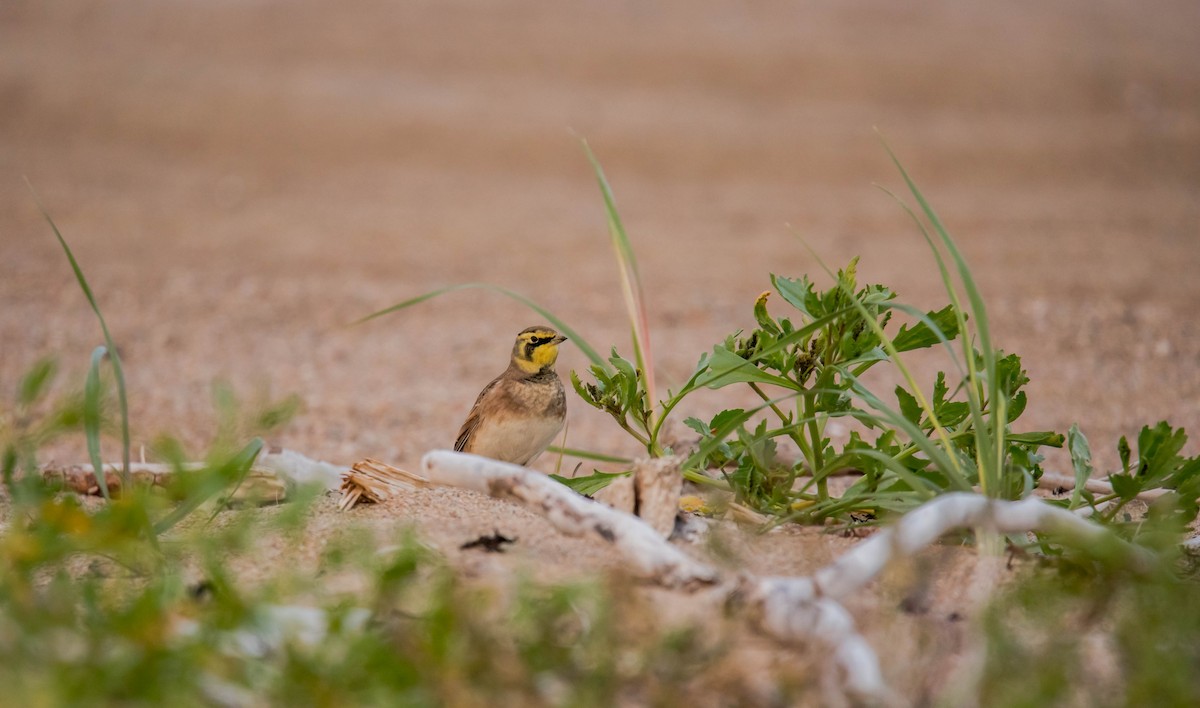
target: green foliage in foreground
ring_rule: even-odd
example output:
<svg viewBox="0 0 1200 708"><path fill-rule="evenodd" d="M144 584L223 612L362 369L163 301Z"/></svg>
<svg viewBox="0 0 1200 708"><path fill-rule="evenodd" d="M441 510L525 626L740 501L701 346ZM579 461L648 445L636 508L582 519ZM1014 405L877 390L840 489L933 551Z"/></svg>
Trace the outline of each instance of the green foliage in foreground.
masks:
<svg viewBox="0 0 1200 708"><path fill-rule="evenodd" d="M1200 706L1200 584L1163 572L1134 576L1118 568L1099 569L1067 563L1039 569L1030 577L1002 591L983 617L988 653L980 694L981 705Z"/></svg>
<svg viewBox="0 0 1200 708"><path fill-rule="evenodd" d="M658 623L658 610L620 576L603 583L556 585L519 584L511 591L469 585L408 534L380 553L378 539L349 530L315 553L302 542L316 490L293 490L294 502L271 511L229 512L222 497L237 485L262 445L255 436L284 422L297 409L294 399L247 416L227 388L216 390L222 423L202 470L183 471L183 446L167 438L153 446L159 457L177 464L175 483L164 493L129 488L107 504L57 493L38 474L38 452L61 435L82 431L96 460L110 405L102 363L116 349L101 319L107 345L94 351L84 391L49 398L57 366L43 359L22 379L12 403L0 409L0 680L5 688L0 703L15 705L358 705L688 705L744 698L747 685L771 684L763 699L787 705L816 679L793 666L746 666L712 622L668 631ZM984 309L964 263L918 192L912 188L960 271L968 295L960 300L938 255L952 304L924 315L896 305L886 287L857 285L854 263L835 277L836 287L821 292L806 280L771 279L779 295L799 313L775 318L762 297L755 305L756 330L733 335L705 356L683 392L745 383L766 401L756 411L732 410L689 423L703 439L689 461L691 478L730 486L745 500L773 513L833 517L864 509L901 509L939 491L976 483L994 496L1020 496L1038 475L1036 449L1062 440L1045 433L1015 433L1008 428L1025 407L1020 360L991 348ZM984 618L988 649L978 700L985 704L1194 705L1200 701L1199 587L1182 574L1163 570L1185 525L1195 518L1200 460L1181 455L1187 434L1163 422L1118 447L1123 464L1106 499L1080 489L1066 505L1114 503L1097 515L1160 554L1150 570L1121 567L1099 549L1042 549L1050 569L1013 585ZM640 369L651 361L644 327L635 342L635 362L592 355L597 383L575 385L658 455L662 421L682 396L670 394L657 414ZM954 389L943 372L926 399L897 354L938 345L963 345ZM906 378L894 409L867 390L858 377L887 360ZM822 429L837 416L858 421L879 436L834 449ZM829 472L850 464L864 472L865 488L834 499L820 484ZM1087 440L1074 428L1068 441L1080 483L1091 473ZM1148 489L1168 489L1135 524L1122 509ZM120 362L113 356L125 457L129 435ZM802 451L802 463L781 463L776 441L786 437ZM601 173L617 250L629 247ZM915 321L890 336L884 329L897 308ZM60 241L96 314L101 313L61 234ZM612 477L601 476L569 483L588 493ZM813 480L811 499L794 489L801 474ZM710 465L732 470L720 481L701 474ZM778 426L749 422L755 413L776 417ZM969 302L975 336L969 336L962 299ZM885 667L906 660L883 653ZM630 311L645 317L636 297ZM269 549L290 554L282 563Z"/></svg>
<svg viewBox="0 0 1200 708"><path fill-rule="evenodd" d="M79 395L48 401L55 365L44 360L23 381L15 401L0 408L0 447L4 462L4 493L0 510L0 682L6 687L0 705L108 705L112 704L227 705L548 705L681 704L711 691L738 690L706 671L726 656L719 631L659 628L652 608L619 589L629 581L548 585L522 581L510 592L469 585L406 531L387 542L347 527L315 555L304 546L313 504L334 508L317 490L292 490L293 501L274 509L228 510L222 499L236 486L249 435L286 419L291 403L246 412L225 389L218 390L218 407L225 411L215 447L203 469L175 472L176 482L166 491L134 487L106 502L59 492L38 474L38 449L63 434L79 434L83 420ZM178 443L164 439L156 447L168 458L184 460ZM281 562L272 547L296 558ZM171 522L157 534L154 518Z"/></svg>

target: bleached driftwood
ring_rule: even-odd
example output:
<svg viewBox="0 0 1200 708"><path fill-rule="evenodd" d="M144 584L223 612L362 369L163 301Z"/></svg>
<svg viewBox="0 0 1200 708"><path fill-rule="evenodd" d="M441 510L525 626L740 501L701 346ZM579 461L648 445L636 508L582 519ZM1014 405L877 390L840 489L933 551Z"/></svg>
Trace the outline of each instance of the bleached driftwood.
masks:
<svg viewBox="0 0 1200 708"><path fill-rule="evenodd" d="M746 609L758 628L775 638L788 643L815 642L826 648L836 667L843 687L856 700L890 702L890 693L883 681L875 653L855 629L851 615L833 599L799 595L794 589L780 584L777 579L762 579L747 575L737 578L723 578L717 569L691 557L668 542L645 521L586 498L536 471L472 455L447 451L433 451L422 458L422 470L429 483L476 491L500 499L513 501L543 516L561 532L575 536L593 533L614 546L641 576L665 587L693 590L711 586L734 606Z"/></svg>
<svg viewBox="0 0 1200 708"><path fill-rule="evenodd" d="M562 533L574 536L595 534L618 549L641 575L668 588L696 588L713 585L719 580L716 570L694 559L670 544L642 519L618 511L582 496L543 474L521 467L470 454L434 450L422 459L423 477L433 484L473 490L496 498L515 502L543 516Z"/></svg>
<svg viewBox="0 0 1200 708"><path fill-rule="evenodd" d="M855 629L853 618L838 601L865 586L893 561L917 553L953 530L981 529L999 534L1045 532L1065 540L1069 545L1096 548L1106 544L1132 567L1148 567L1152 561L1149 553L1123 541L1104 528L1073 513L1033 497L1014 502L997 500L973 493L951 493L927 502L809 577L765 578L744 574L733 580L723 578L715 568L689 557L657 535L642 520L593 502L533 471L483 458L446 451L434 451L423 457L422 468L430 483L470 489L498 498L512 500L544 516L561 531L573 535L594 532L612 543L644 577L666 586L688 588L715 586L763 632L784 642L816 642L828 651L847 693L859 700L893 702L873 650Z"/></svg>
<svg viewBox="0 0 1200 708"><path fill-rule="evenodd" d="M1143 551L1119 539L1104 527L1034 497L1018 501L995 500L978 494L962 492L942 495L909 512L897 522L870 537L815 574L813 578L818 593L826 596L843 597L858 590L882 571L888 563L926 548L951 531L961 529L980 528L1001 534L1035 532L1044 532L1066 540L1069 544L1082 547L1094 547L1101 543L1110 543L1120 552L1126 553L1133 564L1139 565L1149 560Z"/></svg>
<svg viewBox="0 0 1200 708"><path fill-rule="evenodd" d="M644 520L664 538L669 538L675 528L675 520L679 510L679 500L682 494L682 476L679 469L679 458L671 457L662 457L639 461L633 468L634 507L633 513Z"/></svg>
<svg viewBox="0 0 1200 708"><path fill-rule="evenodd" d="M296 485L317 484L326 489L337 489L347 468L312 459L292 450L272 449L260 454L233 496L234 501L278 502L286 499L290 487ZM100 489L95 470L91 464L73 464L69 465L46 465L40 471L46 481L58 484L69 490L82 495L99 495ZM204 469L205 463L189 462L177 467L171 464L136 462L130 464L131 484L165 487L174 473L181 472L192 472ZM104 463L101 468L110 493L119 494L123 483L123 465L119 463Z"/></svg>

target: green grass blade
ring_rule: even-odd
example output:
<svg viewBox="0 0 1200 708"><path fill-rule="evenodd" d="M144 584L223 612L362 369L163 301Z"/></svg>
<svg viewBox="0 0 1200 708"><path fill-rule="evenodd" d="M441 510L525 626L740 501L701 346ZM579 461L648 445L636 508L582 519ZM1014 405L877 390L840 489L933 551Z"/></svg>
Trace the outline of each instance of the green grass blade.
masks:
<svg viewBox="0 0 1200 708"><path fill-rule="evenodd" d="M989 322L982 296L963 255L937 215L888 145L884 140L884 146L910 191L934 229L953 261L970 304L983 361L987 388L986 400L993 406L988 425L984 425L982 420L976 420L978 460L981 467L980 480L984 493L995 496L1000 493L1002 486L1000 476L1003 472L1003 463L1007 418L995 409L1004 405L1000 400L1000 383L997 379L995 351L991 343ZM967 352L968 369L972 374L972 387L978 390L973 353ZM974 417L976 407L973 403L972 412ZM952 287L947 278L948 290Z"/></svg>
<svg viewBox="0 0 1200 708"><path fill-rule="evenodd" d="M118 389L122 434L123 483L128 486L131 457L130 452L131 445L128 417L128 407L125 380L117 348L112 338L104 318L88 282L72 251L51 217L41 202L31 183L26 179L26 183L39 210L53 231L73 270L78 283L96 316L102 329L110 361L113 367Z"/></svg>
<svg viewBox="0 0 1200 708"><path fill-rule="evenodd" d="M645 301L635 253L619 215L611 187L599 162L586 140L581 140L582 145L592 167L604 200L608 225L620 268L622 289L632 329L635 358L639 367L643 373L648 402L652 405L657 401L653 360ZM651 407L650 416L652 429L654 413Z"/></svg>
<svg viewBox="0 0 1200 708"><path fill-rule="evenodd" d="M111 499L103 466L100 448L103 398L103 390L100 377L100 367L107 349L103 346L98 346L93 350L85 384L83 414L83 423L89 458L93 467L97 484L105 500Z"/></svg>
<svg viewBox="0 0 1200 708"><path fill-rule="evenodd" d="M205 483L163 518L154 524L154 535L159 536L168 531L189 515L205 502L225 488L245 477L264 446L263 439L255 438L216 470L207 472L210 476Z"/></svg>
<svg viewBox="0 0 1200 708"><path fill-rule="evenodd" d="M919 451L925 454L930 461L944 472L955 488L964 491L969 490L971 486L966 473L957 459L958 453L947 433L940 446L927 436L922 429L885 403L859 381L846 372L852 379L851 392L862 400L875 411L875 415L865 411L854 414L856 418L871 422L882 429L893 428L902 431Z"/></svg>
<svg viewBox="0 0 1200 708"><path fill-rule="evenodd" d="M620 464L632 464L633 460L627 458L574 448L562 446L552 445L547 447L547 452L568 456L579 459Z"/></svg>
<svg viewBox="0 0 1200 708"><path fill-rule="evenodd" d="M466 283L440 288L395 304L354 321L350 325L357 325L411 307L447 293L471 289L484 289L502 294L525 305L549 321L556 329L569 338L592 363L600 366L607 371L611 371L611 367L579 333L551 312L526 296L506 288L486 283Z"/></svg>

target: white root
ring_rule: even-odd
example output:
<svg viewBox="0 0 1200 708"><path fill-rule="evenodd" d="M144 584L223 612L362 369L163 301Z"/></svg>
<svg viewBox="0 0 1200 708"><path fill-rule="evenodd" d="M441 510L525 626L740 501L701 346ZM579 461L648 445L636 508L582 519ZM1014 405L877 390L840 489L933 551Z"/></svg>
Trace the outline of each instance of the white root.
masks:
<svg viewBox="0 0 1200 708"><path fill-rule="evenodd" d="M433 451L424 456L421 463L425 479L434 484L472 490L496 498L515 502L543 516L560 531L568 535L577 536L594 533L617 548L642 576L666 587L693 589L717 583L719 578L715 569L692 558L668 543L650 526L642 520L586 498L544 475L520 466L503 463L475 455L445 451Z"/></svg>
<svg viewBox="0 0 1200 708"><path fill-rule="evenodd" d="M325 489L337 489L347 468L312 459L292 450L275 449L261 452L233 497L235 501L279 502L286 499L290 486L316 484ZM92 464L42 466L41 473L45 480L59 484L76 493L86 495L99 495L101 490ZM189 462L178 466L161 463L134 462L130 466L131 484L151 486L166 486L171 476L178 472L191 472L204 469L205 463ZM105 463L101 467L109 492L119 493L122 482L123 463Z"/></svg>
<svg viewBox="0 0 1200 708"><path fill-rule="evenodd" d="M1067 510L1032 497L1019 501L996 500L974 493L952 493L935 498L879 532L810 577L762 578L749 575L722 580L716 570L687 556L652 531L642 520L579 496L562 485L527 469L461 453L434 451L423 457L422 468L431 483L469 489L518 503L544 516L561 531L575 536L592 531L614 544L644 576L665 586L691 588L713 584L763 632L783 642L816 642L825 648L840 672L842 684L848 695L858 700L892 703L896 700L885 685L875 652L855 629L853 618L838 601L865 586L891 562L923 550L953 530L975 528L999 534L1042 532L1052 534L1072 545L1094 548L1104 543L1126 557L1132 568L1147 567L1152 561L1147 552L1121 540L1102 527Z"/></svg>
<svg viewBox="0 0 1200 708"><path fill-rule="evenodd" d="M422 470L430 483L471 490L517 503L544 516L557 529L571 536L594 533L613 544L642 576L668 588L696 589L715 585L733 605L741 607L761 631L786 643L816 642L825 647L838 670L843 689L857 700L889 703L894 701L882 677L876 654L855 629L852 617L838 602L803 590L804 579L787 579L746 577L723 580L716 569L690 557L668 542L642 519L613 509L579 495L563 485L529 469L463 453L436 450L422 458Z"/></svg>
<svg viewBox="0 0 1200 708"><path fill-rule="evenodd" d="M594 534L614 545L638 575L664 587L694 591L705 587L722 596L762 633L784 643L817 643L834 664L842 688L853 700L890 705L899 702L885 683L876 653L856 629L853 617L839 601L868 585L891 562L923 550L953 530L974 528L998 534L1046 532L1072 545L1096 548L1104 545L1125 556L1131 568L1149 567L1150 553L1122 541L1100 525L1034 497L1015 502L996 500L972 493L944 494L913 510L892 525L881 530L810 577L758 577L746 574L731 578L671 544L645 520L588 499L536 471L472 455L447 451L431 451L421 461L424 476L412 474L373 460L365 460L350 470L310 459L291 451L266 452L255 462L254 473L292 484L316 482L328 489L343 487L345 504L369 495L381 501L409 488L430 484L471 490L521 505L540 515L566 535ZM84 493L95 489L95 474L89 465L43 469L43 476L58 479ZM159 484L174 468L141 463L133 466L135 480ZM304 622L282 622L303 635L319 636ZM252 654L259 644L239 636L237 649ZM117 464L104 466L111 482L119 479ZM1200 545L1194 538L1184 546L1194 552ZM1097 479L1088 488L1105 494ZM279 638L271 634L262 643L263 648ZM1043 478L1043 482L1056 486L1064 480Z"/></svg>
<svg viewBox="0 0 1200 708"><path fill-rule="evenodd" d="M944 535L956 529L980 528L1002 534L1037 531L1050 533L1076 546L1093 546L1101 542L1117 544L1137 567L1148 560L1144 552L1118 539L1106 529L1067 510L1050 505L1035 497L1017 501L1002 501L971 493L951 493L936 498L909 512L892 526L883 529L816 573L813 579L819 594L835 597L843 597L856 591L875 577L893 560L911 555L935 542Z"/></svg>

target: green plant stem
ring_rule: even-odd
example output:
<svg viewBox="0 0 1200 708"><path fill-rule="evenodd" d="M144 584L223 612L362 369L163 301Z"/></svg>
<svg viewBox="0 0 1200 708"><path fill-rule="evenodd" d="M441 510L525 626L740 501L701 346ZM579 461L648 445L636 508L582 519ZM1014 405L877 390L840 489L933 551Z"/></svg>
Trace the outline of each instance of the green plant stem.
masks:
<svg viewBox="0 0 1200 708"><path fill-rule="evenodd" d="M685 470L681 471L684 478L695 483L716 488L725 491L730 491L730 487L726 481L710 477L698 470Z"/></svg>
<svg viewBox="0 0 1200 708"><path fill-rule="evenodd" d="M813 461L812 451L802 437L796 432L791 420L765 392L754 382L749 383L750 388L766 402L772 411L776 413L784 427L783 431L797 444L806 460Z"/></svg>
<svg viewBox="0 0 1200 708"><path fill-rule="evenodd" d="M640 433L630 425L627 419L624 415L613 415L614 418L620 426L623 429L638 441L642 445L646 448L648 453L655 455L654 450L658 448L657 444L652 443L650 439Z"/></svg>
<svg viewBox="0 0 1200 708"><path fill-rule="evenodd" d="M815 416L815 396L811 391L803 395L803 401L805 416L808 420L808 429L811 440L812 466L812 473L815 479L817 487L817 494L820 500L825 501L828 497L827 482L824 475L817 476L818 472L824 468L822 439L819 426Z"/></svg>

